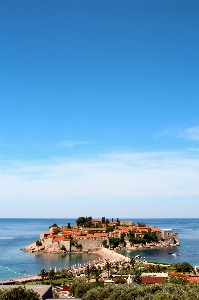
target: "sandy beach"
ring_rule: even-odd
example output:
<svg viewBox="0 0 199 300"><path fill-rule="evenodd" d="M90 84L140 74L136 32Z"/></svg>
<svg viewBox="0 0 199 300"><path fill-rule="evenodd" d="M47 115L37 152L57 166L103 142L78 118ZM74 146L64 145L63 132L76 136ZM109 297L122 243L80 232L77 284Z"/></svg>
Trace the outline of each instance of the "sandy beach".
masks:
<svg viewBox="0 0 199 300"><path fill-rule="evenodd" d="M71 272L74 273L79 273L79 271L83 271L87 265L98 264L96 265L101 265L103 266L107 260L114 262L115 261L127 261L130 259L120 254L106 248L103 248L99 250L94 252L100 256L99 260L92 261L87 264L81 265L82 264L75 265L71 267ZM17 282L24 282L41 280L41 277L37 275L32 275L34 276L29 276L12 279L1 281L0 280L0 284L11 284Z"/></svg>

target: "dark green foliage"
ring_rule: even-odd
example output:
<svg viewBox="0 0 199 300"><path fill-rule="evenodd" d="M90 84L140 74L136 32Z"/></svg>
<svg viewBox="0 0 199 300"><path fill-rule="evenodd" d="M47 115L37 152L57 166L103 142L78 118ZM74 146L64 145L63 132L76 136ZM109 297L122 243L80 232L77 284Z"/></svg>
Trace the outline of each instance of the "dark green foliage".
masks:
<svg viewBox="0 0 199 300"><path fill-rule="evenodd" d="M99 265L98 267L94 265L93 265L91 269L91 273L94 277L96 281L97 282L98 282L100 277L102 273L102 271Z"/></svg>
<svg viewBox="0 0 199 300"><path fill-rule="evenodd" d="M63 244L60 248L60 250L65 251L66 251L66 249L64 245Z"/></svg>
<svg viewBox="0 0 199 300"><path fill-rule="evenodd" d="M69 222L67 228L71 228L71 224Z"/></svg>
<svg viewBox="0 0 199 300"><path fill-rule="evenodd" d="M133 281L137 284L141 284L142 279L141 278L141 270L139 269L135 269L134 273L134 277Z"/></svg>
<svg viewBox="0 0 199 300"><path fill-rule="evenodd" d="M146 226L145 222L138 222L138 227L146 227Z"/></svg>
<svg viewBox="0 0 199 300"><path fill-rule="evenodd" d="M109 247L107 243L107 240L103 240L102 244L104 248L108 248Z"/></svg>
<svg viewBox="0 0 199 300"><path fill-rule="evenodd" d="M54 269L50 269L50 271L48 273L48 278L50 281L51 286L52 285L52 281L55 277L55 273Z"/></svg>
<svg viewBox="0 0 199 300"><path fill-rule="evenodd" d="M194 270L193 265L192 267L189 263L185 262L182 262L184 263L180 263L174 264L175 269L177 270L175 271L182 272L190 272Z"/></svg>
<svg viewBox="0 0 199 300"><path fill-rule="evenodd" d="M58 226L55 222L53 225L49 226L49 228L54 227L58 227Z"/></svg>
<svg viewBox="0 0 199 300"><path fill-rule="evenodd" d="M24 287L16 287L18 288L14 288L4 289L0 290L0 300L39 300L40 298L39 294L35 292L31 289L27 289Z"/></svg>
<svg viewBox="0 0 199 300"><path fill-rule="evenodd" d="M105 217L102 217L101 221L103 225L104 223L105 225Z"/></svg>
<svg viewBox="0 0 199 300"><path fill-rule="evenodd" d="M166 284L142 285L133 284L127 285L128 284L120 285L113 285L115 284L108 285L103 288L95 288L90 290L83 296L83 300L104 300L102 299L111 300L199 300L199 284L176 285L171 283L164 283Z"/></svg>
<svg viewBox="0 0 199 300"><path fill-rule="evenodd" d="M158 242L158 238L155 232L154 232L150 229L149 228L148 232L143 232L143 238L137 238L135 237L135 233L134 231L130 231L129 234L129 241L133 244L143 244L155 242Z"/></svg>
<svg viewBox="0 0 199 300"><path fill-rule="evenodd" d="M53 229L53 233L57 235L58 234L61 232L61 229L58 227Z"/></svg>
<svg viewBox="0 0 199 300"><path fill-rule="evenodd" d="M106 226L110 223L108 218L107 220L106 218L105 222Z"/></svg>
<svg viewBox="0 0 199 300"><path fill-rule="evenodd" d="M120 245L125 246L125 244L126 244L124 240L125 234L121 234L121 237L119 238L115 238L113 237L109 238L109 241L111 248L115 248L119 246Z"/></svg>
<svg viewBox="0 0 199 300"><path fill-rule="evenodd" d="M188 283L188 281L185 277L175 276L170 276L168 280L167 281L168 283L177 284L184 285Z"/></svg>
<svg viewBox="0 0 199 300"><path fill-rule="evenodd" d="M41 276L42 280L43 285L44 283L44 279L46 278L47 274L46 270L44 269L42 269L38 275Z"/></svg>
<svg viewBox="0 0 199 300"><path fill-rule="evenodd" d="M82 298L84 294L91 289L91 284L87 282L86 281L85 279L81 278L75 278L73 281L70 292L72 295L78 298Z"/></svg>
<svg viewBox="0 0 199 300"><path fill-rule="evenodd" d="M155 232L153 232L150 228L147 233L146 231L144 234L143 240L148 243L154 242L158 242L158 238Z"/></svg>
<svg viewBox="0 0 199 300"><path fill-rule="evenodd" d="M42 246L42 242L39 240L36 241L36 246Z"/></svg>
<svg viewBox="0 0 199 300"><path fill-rule="evenodd" d="M77 226L80 227L84 227L89 228L94 227L93 223L92 222L92 217L79 217L76 221Z"/></svg>
<svg viewBox="0 0 199 300"><path fill-rule="evenodd" d="M107 224L106 229L106 233L113 232L114 231L114 227L112 226L108 226Z"/></svg>

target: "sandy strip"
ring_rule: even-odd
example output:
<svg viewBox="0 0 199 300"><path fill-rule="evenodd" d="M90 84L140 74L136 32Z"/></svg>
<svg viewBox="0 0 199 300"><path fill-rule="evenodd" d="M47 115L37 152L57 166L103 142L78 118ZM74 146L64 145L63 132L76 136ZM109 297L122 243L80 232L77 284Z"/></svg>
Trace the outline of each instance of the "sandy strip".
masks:
<svg viewBox="0 0 199 300"><path fill-rule="evenodd" d="M105 259L114 260L128 260L128 258L123 255L120 254L106 248L103 248L97 251L94 252L99 255Z"/></svg>

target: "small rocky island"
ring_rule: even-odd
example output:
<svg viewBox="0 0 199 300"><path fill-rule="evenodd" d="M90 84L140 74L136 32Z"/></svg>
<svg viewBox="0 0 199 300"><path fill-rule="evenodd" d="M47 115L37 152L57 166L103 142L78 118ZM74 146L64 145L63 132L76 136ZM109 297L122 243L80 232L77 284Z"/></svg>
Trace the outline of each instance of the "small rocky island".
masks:
<svg viewBox="0 0 199 300"><path fill-rule="evenodd" d="M59 226L55 223L49 227L49 231L41 233L38 240L26 247L22 249L23 251L32 252L54 253L77 252L88 253L100 250L102 247L114 250L119 250L126 249L130 250L142 248L157 248L179 246L178 234L174 233L172 229L160 229L153 226L148 226L143 222L139 222L136 224L132 221L120 221L118 219L110 221L104 217L100 219L92 219L92 217L79 217L76 222L75 226L71 227L70 223L66 226Z"/></svg>

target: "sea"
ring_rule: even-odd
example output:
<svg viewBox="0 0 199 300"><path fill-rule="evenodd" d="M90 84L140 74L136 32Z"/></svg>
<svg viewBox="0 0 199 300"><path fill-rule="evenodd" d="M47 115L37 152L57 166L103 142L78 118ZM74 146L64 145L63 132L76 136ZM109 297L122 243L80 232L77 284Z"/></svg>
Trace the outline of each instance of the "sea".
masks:
<svg viewBox="0 0 199 300"><path fill-rule="evenodd" d="M56 223L60 226L70 223L72 227L75 223L75 219L16 219L0 218L0 281L4 280L18 278L30 275L34 275L39 273L44 268L47 272L51 267L57 270L71 266L85 263L99 258L97 254L68 254L70 253L62 254L32 253L24 252L21 249L39 239L41 232L48 231L50 226L55 223ZM121 220L131 220L136 223L140 222L144 222L148 225L152 225L162 229L171 229L179 235L180 246L171 248L157 249L153 249L126 251L121 251L121 253L129 257L134 257L138 254L147 261L152 262L178 263L183 262L187 262L194 266L199 266L199 219L191 218L192 219L184 218L161 219L157 218L153 219L134 218L130 219L118 218ZM177 257L169 253L178 253Z"/></svg>

